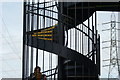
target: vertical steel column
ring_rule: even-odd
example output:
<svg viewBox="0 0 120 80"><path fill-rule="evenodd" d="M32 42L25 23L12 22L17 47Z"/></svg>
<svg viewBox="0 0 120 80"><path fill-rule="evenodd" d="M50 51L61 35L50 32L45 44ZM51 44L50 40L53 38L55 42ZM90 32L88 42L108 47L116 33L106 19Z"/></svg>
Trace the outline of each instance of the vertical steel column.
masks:
<svg viewBox="0 0 120 80"><path fill-rule="evenodd" d="M23 49L22 62L23 63L22 66L22 80L26 79L25 78L25 52L26 48L25 50L26 37L26 1L24 1L23 8L24 8L23 15Z"/></svg>
<svg viewBox="0 0 120 80"><path fill-rule="evenodd" d="M64 78L65 75L63 74L65 73L64 68L64 58L63 58L59 56L58 57L58 67L59 65L58 70L58 80L64 80L65 76ZM58 22L57 33L59 34L57 34L59 38L58 39L59 41L57 42L61 45L64 45L64 27L62 23L60 22ZM59 8L58 6L58 13L59 11L58 16L58 20L63 21L63 17L61 15L63 12L63 4L64 3L60 2L58 4Z"/></svg>
<svg viewBox="0 0 120 80"><path fill-rule="evenodd" d="M98 48L99 46L97 46L98 44L97 43L98 42L98 31L96 30L96 34L95 34L95 43L94 44L95 44L95 51L96 51L96 56L99 56L97 54L98 51L97 50L99 50L99 48ZM98 71L96 71L96 73L93 73L97 75L98 74ZM95 52L94 52L94 60L95 60ZM96 64L96 68L95 68L97 70L97 64ZM100 58L98 57L98 58ZM94 62L95 63L95 61ZM98 62L96 61L96 62ZM97 57L96 57L97 58Z"/></svg>
<svg viewBox="0 0 120 80"><path fill-rule="evenodd" d="M51 63L51 73L52 75L52 52L50 55L51 61L50 59ZM55 11L53 9L55 8L53 7L52 6L52 11ZM53 20L52 18L52 25L54 25ZM51 5L54 5L52 0ZM53 12L52 13L52 17L54 17ZM52 76L51 76L51 80L52 80ZM52 38L53 40L53 37ZM52 42L53 44L53 41Z"/></svg>
<svg viewBox="0 0 120 80"><path fill-rule="evenodd" d="M33 48L31 45L31 64L30 66L31 68L30 69L31 71L29 72L33 73ZM34 14L31 14L31 33L33 31L34 19ZM32 45L33 45L33 41L32 34L31 35L31 44ZM32 1L32 11L33 13L33 8L34 4L33 0Z"/></svg>
<svg viewBox="0 0 120 80"><path fill-rule="evenodd" d="M96 44L95 48L96 46L96 60L97 70L99 71L97 71L100 76L100 36L99 34L97 39L96 37L97 40L95 44ZM97 21L96 23L97 19L97 12L95 12L95 27L97 27ZM96 33L97 35L97 32Z"/></svg>
<svg viewBox="0 0 120 80"><path fill-rule="evenodd" d="M84 37L83 33L81 33L81 39L82 39L81 43L82 41L81 46L81 52L84 56L84 43L83 39ZM82 1L81 8L82 6L82 12L81 10L82 14L81 12L82 16L82 23L83 21L83 17L84 19L83 12L84 9L83 8L84 5ZM84 71L85 73L84 68L84 62L82 65L82 76L84 76ZM83 27L84 27L81 23L82 29L82 31L84 30ZM83 78L82 80L84 80Z"/></svg>
<svg viewBox="0 0 120 80"><path fill-rule="evenodd" d="M97 42L98 40L97 39L98 39L98 31L97 31L97 14L95 10L95 25L94 28L95 30L94 31L96 31L96 32L93 33L96 33L96 36L94 37L95 40L94 40L94 47L93 47L94 49L92 49L96 51L96 56L97 56L97 50L98 50L100 51L99 48L98 48L99 46L97 47ZM97 61L95 62L95 52L94 52L94 63L98 64L96 63ZM99 59L100 56L100 54L98 53L98 59ZM95 69L97 70L98 69L97 66L96 67ZM98 76L98 70L97 73L95 73ZM98 63L101 63L99 62L100 60L98 60ZM96 38L96 39L95 38ZM100 44L100 43L99 43ZM96 58L97 58L97 57ZM97 59L96 59L97 60ZM100 66L99 66L100 67Z"/></svg>
<svg viewBox="0 0 120 80"><path fill-rule="evenodd" d="M89 37L90 35L90 21L88 17L88 35ZM90 52L90 40L88 36L88 53ZM90 12L89 7L89 1L88 4L88 16L90 15L89 10Z"/></svg>
<svg viewBox="0 0 120 80"><path fill-rule="evenodd" d="M101 60L100 47L100 36L99 34L98 43L99 46L98 51L99 51L98 54L98 71L99 75L102 73L100 72L101 70L101 65L100 61L101 63L100 59Z"/></svg>
<svg viewBox="0 0 120 80"><path fill-rule="evenodd" d="M44 15L43 18L43 28L45 28L45 0L44 0L44 4L43 15ZM43 51L43 72L44 70L44 49ZM43 44L44 44L44 43L43 42ZM44 47L45 47L45 46L44 45Z"/></svg>
<svg viewBox="0 0 120 80"><path fill-rule="evenodd" d="M75 29L75 49L77 52L77 33ZM76 26L76 1L75 4L75 14L74 12L75 16L75 28ZM76 67L77 65L75 60L75 62L75 77L76 75ZM75 79L76 80L76 76Z"/></svg>
<svg viewBox="0 0 120 80"><path fill-rule="evenodd" d="M38 35L39 23L39 15L37 15L37 42L36 55L36 66L38 66L38 44L39 46L38 41ZM37 7L37 14L39 14L39 0L38 0Z"/></svg>
<svg viewBox="0 0 120 80"><path fill-rule="evenodd" d="M51 70L51 53L49 51L49 70ZM53 22L51 18L49 22L50 27L52 24L51 22ZM48 11L50 12L50 17L54 17L51 15L53 14L52 11ZM49 76L51 74L51 71L49 71ZM53 4L51 2L49 6ZM49 9L52 10L52 7ZM52 37L52 39L53 39L53 38ZM49 78L50 78L51 77L49 77Z"/></svg>
<svg viewBox="0 0 120 80"><path fill-rule="evenodd" d="M29 76L29 46L27 46L26 55L26 75ZM27 19L26 17L27 21L26 24L27 22L26 27L26 32L30 31L29 30L30 24L30 17L29 19L30 13L27 14ZM30 2L28 1L27 5L28 3L27 7L27 11L31 10L30 9ZM29 34L28 34L26 35L27 39L27 41L26 39L28 45L29 40Z"/></svg>
<svg viewBox="0 0 120 80"><path fill-rule="evenodd" d="M83 32L82 35L82 48L81 53L84 54L83 52L84 50L83 44L84 46L83 41L84 43L83 38ZM82 14L82 23L83 21L83 16L84 18L83 13L83 1L82 4L81 8L82 6L82 12L81 10ZM82 26L82 32L83 30L83 24Z"/></svg>
<svg viewBox="0 0 120 80"><path fill-rule="evenodd" d="M68 71L70 70L67 69L66 71L66 73L67 71L66 76L68 76ZM70 42L71 40L71 29L70 31ZM67 62L66 66L68 66L66 68L69 68L68 67L69 64ZM67 8L67 17L68 15L68 7ZM67 18L67 24L69 22ZM70 46L71 49L71 44L69 42ZM66 3L67 7L68 5L68 3ZM68 29L68 25L66 26L67 28ZM68 39L68 37L69 36L67 34L67 37ZM65 79L68 80L68 77ZM68 42L67 41L67 44L69 43ZM68 31L67 32L67 33L68 34ZM67 40L69 39L66 40L69 41ZM67 45L66 45L66 46L67 46Z"/></svg>
<svg viewBox="0 0 120 80"><path fill-rule="evenodd" d="M89 18L90 14L89 10L90 12L89 7L89 1L88 4L88 35L89 37L90 35L90 19ZM90 51L90 40L88 36L88 52L89 54ZM88 68L88 76L90 76L90 70ZM88 80L90 80L89 77ZM92 25L93 27L93 22ZM88 66L90 66L89 64ZM93 15L92 14L92 16L93 16Z"/></svg>
<svg viewBox="0 0 120 80"><path fill-rule="evenodd" d="M98 35L96 47L96 61L97 71L100 76L100 35Z"/></svg>
<svg viewBox="0 0 120 80"><path fill-rule="evenodd" d="M92 60L95 64L95 54L94 51L95 53L94 47L95 49L94 45L95 43L94 38L95 34L94 36L94 31L93 18L93 14L92 16L92 40L93 38L92 45L92 51L93 49L92 56ZM96 23L96 20L95 21Z"/></svg>

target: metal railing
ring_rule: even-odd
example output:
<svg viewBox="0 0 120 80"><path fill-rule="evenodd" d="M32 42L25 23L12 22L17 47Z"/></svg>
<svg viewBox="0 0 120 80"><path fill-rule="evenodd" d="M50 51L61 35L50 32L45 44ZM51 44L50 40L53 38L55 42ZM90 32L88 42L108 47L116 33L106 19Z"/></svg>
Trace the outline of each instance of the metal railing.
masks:
<svg viewBox="0 0 120 80"><path fill-rule="evenodd" d="M93 20L94 20L93 17L95 18L95 23L96 21L96 12L94 16L92 16L92 21L91 19L92 26L90 26L90 21L88 18L87 23L88 23L86 26L86 24L75 19L67 15L60 13L58 9L59 6L58 6L57 2L54 1L38 3L33 3L35 2L30 3L29 0L24 5L26 8L24 12L26 18L25 19L26 25L23 26L27 28L24 31L24 45L28 43L26 42L29 41L29 37L27 36L31 35L31 45L32 43L33 37L35 37L39 38L38 36L41 31L50 27L51 26L55 25L55 29L50 30L57 33L50 33L56 37L51 37L51 42L55 43L55 42L59 44L58 41L57 42L59 36L57 34L59 23L62 24L64 35L64 44L63 46L73 50L85 56L89 59L95 64L96 64L99 69L100 64L98 61L101 59L98 57L100 54L99 50L100 48L100 38L98 35L96 28L96 22L94 25ZM33 70L33 56L34 50L32 46L31 49L31 61L30 66L25 66L28 65L29 59L28 57L29 53L29 49L27 46L27 55L25 54L24 58L28 58L24 64L23 67L25 67L23 71L24 77L25 77L29 76L28 71L30 74ZM44 55L45 51L43 49L43 74L49 74L45 76L48 77L50 77L55 79L57 74L59 75L57 71L58 67L57 67L53 69L51 68L50 70L44 71ZM38 48L36 48L36 67L38 64ZM61 17L61 19L59 19L58 15L62 16ZM36 36L33 36L34 31L36 34ZM36 43L38 47L38 39ZM47 37L43 36L41 37L45 38ZM31 69L29 72L29 68ZM52 63L52 59L51 62L49 63ZM53 65L51 64L50 64L51 66ZM76 14L75 12L74 14ZM50 54L52 54L51 52Z"/></svg>

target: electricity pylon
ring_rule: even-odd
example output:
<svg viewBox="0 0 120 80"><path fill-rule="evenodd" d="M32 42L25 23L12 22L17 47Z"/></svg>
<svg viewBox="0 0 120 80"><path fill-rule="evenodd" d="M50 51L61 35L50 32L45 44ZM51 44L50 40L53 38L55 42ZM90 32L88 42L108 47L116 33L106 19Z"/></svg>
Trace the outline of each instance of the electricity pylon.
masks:
<svg viewBox="0 0 120 80"><path fill-rule="evenodd" d="M103 41L106 42L110 42L110 48L109 46L110 50L110 59L103 60L105 61L109 61L109 65L104 65L104 67L108 67L109 68L108 75L108 80L110 80L110 78L115 78L115 75L119 77L117 78L120 78L120 73L119 64L119 60L120 60L118 56L117 44L117 40L116 36L117 38L116 31L117 33L116 23L119 23L117 22L116 22L116 18L114 13L112 13L111 16L111 21L106 23L103 23L103 25L106 24L110 24L110 29L102 30L105 31L110 31L110 41Z"/></svg>

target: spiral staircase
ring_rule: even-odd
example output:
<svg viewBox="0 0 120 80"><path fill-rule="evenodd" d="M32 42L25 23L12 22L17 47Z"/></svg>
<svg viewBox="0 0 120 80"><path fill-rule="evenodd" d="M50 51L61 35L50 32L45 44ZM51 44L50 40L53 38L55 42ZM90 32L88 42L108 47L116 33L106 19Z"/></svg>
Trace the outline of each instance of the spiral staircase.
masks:
<svg viewBox="0 0 120 80"><path fill-rule="evenodd" d="M96 11L119 11L119 3L115 2L114 3L90 2L59 2L53 1L41 2L37 2L31 1L33 2L28 1L24 2L24 8L23 37L23 80L27 77L29 76L28 71L28 66L29 68L28 61L29 63L28 58L29 53L30 52L26 53L27 49L26 46L28 46L45 51L58 55L58 64L55 68L50 70L44 71L41 73L45 74L48 72L53 71L53 73L45 76L50 77L51 75L53 80L99 80L100 70L100 37L97 30L96 19L97 19L96 15ZM74 28L74 32L79 32L75 36L75 42L74 44L75 48L72 48L68 45L73 43L73 42L69 40L69 37L74 35L70 35L70 33ZM50 26L45 27L49 22L50 22ZM38 61L36 61L36 66L38 65ZM39 53L37 51L36 55L38 56ZM87 20L87 24L83 23ZM88 19L91 17L93 19ZM91 24L93 25L91 27L90 23ZM49 19L48 21L45 19ZM51 15L47 14L50 13ZM35 28L33 27L38 26Z"/></svg>

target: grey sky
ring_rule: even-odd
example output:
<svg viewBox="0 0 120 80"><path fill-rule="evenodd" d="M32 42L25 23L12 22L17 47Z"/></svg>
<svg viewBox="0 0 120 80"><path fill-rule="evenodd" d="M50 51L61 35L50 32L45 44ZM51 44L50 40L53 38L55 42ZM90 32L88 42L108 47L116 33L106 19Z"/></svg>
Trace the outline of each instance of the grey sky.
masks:
<svg viewBox="0 0 120 80"><path fill-rule="evenodd" d="M1 35L2 43L2 48L0 53L2 54L2 77L9 77L7 78L11 77L14 78L14 77L18 78L16 77L21 77L21 61L22 45L22 3L18 2L20 3L12 2L3 2L2 5L2 15L0 15L0 16L2 23L2 31Z"/></svg>

